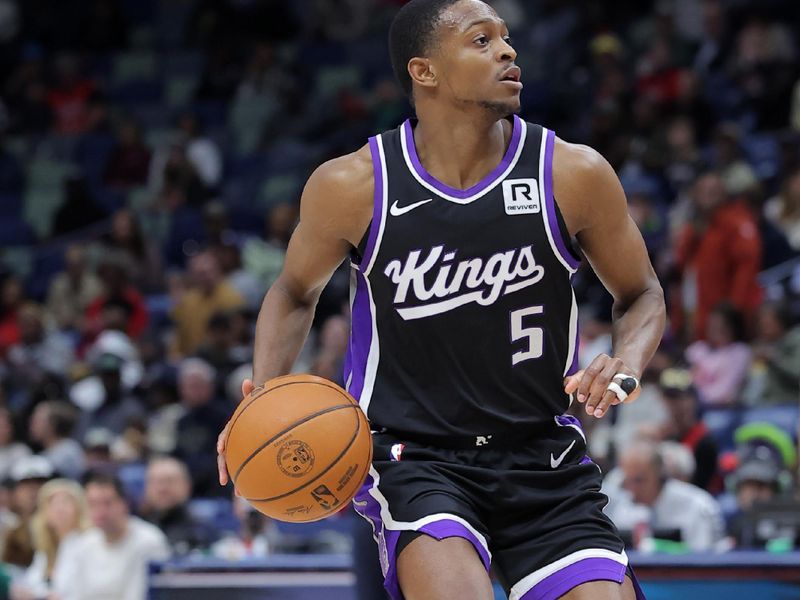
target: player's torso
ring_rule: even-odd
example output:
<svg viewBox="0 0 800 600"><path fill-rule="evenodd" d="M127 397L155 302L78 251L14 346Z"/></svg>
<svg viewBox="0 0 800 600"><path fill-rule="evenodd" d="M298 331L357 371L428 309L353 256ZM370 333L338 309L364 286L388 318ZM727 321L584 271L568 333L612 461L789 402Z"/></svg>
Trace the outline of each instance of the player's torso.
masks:
<svg viewBox="0 0 800 600"><path fill-rule="evenodd" d="M353 264L351 292L353 325L345 376L350 391L361 403L374 425L404 432L431 435L486 435L548 420L567 409L568 399L563 390L563 378L577 363L577 309L569 278L578 264L566 245L568 237L552 195L552 132L515 118L510 146L499 166L481 182L466 191L451 189L429 175L417 159L411 123L370 140L375 173L375 210L360 264Z"/></svg>

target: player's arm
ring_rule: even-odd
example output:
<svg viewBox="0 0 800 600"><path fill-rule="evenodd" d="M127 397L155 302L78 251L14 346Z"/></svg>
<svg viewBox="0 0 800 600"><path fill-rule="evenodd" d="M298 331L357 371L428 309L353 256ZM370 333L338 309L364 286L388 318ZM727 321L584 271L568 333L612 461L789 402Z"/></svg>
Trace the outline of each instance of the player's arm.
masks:
<svg viewBox="0 0 800 600"><path fill-rule="evenodd" d="M648 256L641 234L628 213L625 194L613 169L601 155L590 148L557 141L554 155L554 193L589 262L603 284L613 297L613 356L600 355L585 369L568 378L564 386L567 393L575 392L579 401L586 402L586 413L599 417L605 415L611 405L620 403L617 396L606 389L616 373L626 373L639 378L658 346L665 326L665 309L663 292ZM638 389L628 399L635 400Z"/></svg>
<svg viewBox="0 0 800 600"><path fill-rule="evenodd" d="M352 247L357 246L371 219L374 183L369 148L365 147L356 153L332 160L319 167L309 178L301 198L300 221L289 243L282 272L266 294L258 316L254 344L253 380L245 380L241 389L245 397L253 388L253 381L259 385L274 377L289 373L301 350L311 326L317 302L323 289L336 269L348 255ZM228 429L227 425L218 438L218 465L221 485L225 485L228 479L223 456Z"/></svg>

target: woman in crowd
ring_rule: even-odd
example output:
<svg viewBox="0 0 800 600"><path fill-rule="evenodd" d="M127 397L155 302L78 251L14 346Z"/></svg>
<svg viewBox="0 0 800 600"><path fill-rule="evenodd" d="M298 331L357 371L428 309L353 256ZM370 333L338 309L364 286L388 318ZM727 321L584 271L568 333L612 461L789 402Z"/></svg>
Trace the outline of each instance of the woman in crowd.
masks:
<svg viewBox="0 0 800 600"><path fill-rule="evenodd" d="M58 598L71 577L69 562L62 557L70 555L81 534L89 525L86 503L81 486L73 481L65 479L55 479L45 484L39 492L37 511L33 517L31 525L36 552L32 564L12 586L11 600L38 600L42 598Z"/></svg>

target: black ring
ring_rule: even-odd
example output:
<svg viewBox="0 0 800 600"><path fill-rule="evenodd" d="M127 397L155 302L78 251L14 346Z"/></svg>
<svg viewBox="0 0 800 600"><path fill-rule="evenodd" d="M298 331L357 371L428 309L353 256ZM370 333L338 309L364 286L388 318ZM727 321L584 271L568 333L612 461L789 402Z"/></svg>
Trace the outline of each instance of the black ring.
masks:
<svg viewBox="0 0 800 600"><path fill-rule="evenodd" d="M636 389L638 385L638 381L634 377L628 376L621 379L619 384L621 388L626 394L630 395Z"/></svg>

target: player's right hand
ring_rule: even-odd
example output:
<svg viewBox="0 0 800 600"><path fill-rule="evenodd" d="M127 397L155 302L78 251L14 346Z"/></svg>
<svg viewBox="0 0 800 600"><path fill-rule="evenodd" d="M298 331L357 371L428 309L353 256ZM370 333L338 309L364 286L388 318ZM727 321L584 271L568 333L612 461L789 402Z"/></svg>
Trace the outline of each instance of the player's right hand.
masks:
<svg viewBox="0 0 800 600"><path fill-rule="evenodd" d="M229 480L229 474L228 474L224 455L225 451L226 443L231 424L230 419L220 434L217 441L217 451L218 455L217 460L218 464L219 482L221 486L225 486ZM244 379L241 390L244 399L252 392L255 387L251 379Z"/></svg>

